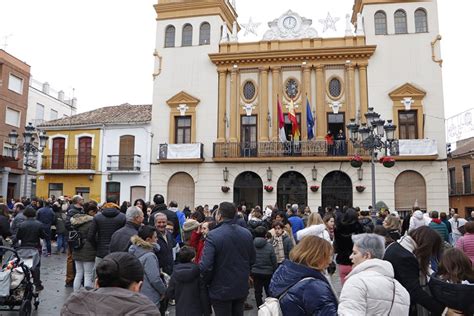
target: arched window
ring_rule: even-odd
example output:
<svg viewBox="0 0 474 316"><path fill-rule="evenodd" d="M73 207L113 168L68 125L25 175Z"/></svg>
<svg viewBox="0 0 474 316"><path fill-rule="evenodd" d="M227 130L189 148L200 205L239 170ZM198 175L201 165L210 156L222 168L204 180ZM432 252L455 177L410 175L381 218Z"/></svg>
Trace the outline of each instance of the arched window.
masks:
<svg viewBox="0 0 474 316"><path fill-rule="evenodd" d="M423 33L428 32L428 27L427 14L425 10L421 8L420 8L415 11L415 29L416 33Z"/></svg>
<svg viewBox="0 0 474 316"><path fill-rule="evenodd" d="M165 36L165 47L175 47L175 27L172 25L170 25L166 27Z"/></svg>
<svg viewBox="0 0 474 316"><path fill-rule="evenodd" d="M417 205L421 209L426 211L427 205L427 199L426 182L422 175L415 171L411 170L407 170L399 174L395 181L394 195L395 199L395 208L398 212L409 211L413 206Z"/></svg>
<svg viewBox="0 0 474 316"><path fill-rule="evenodd" d="M209 45L210 43L210 24L207 22L205 22L201 24L200 28L200 32L199 45Z"/></svg>
<svg viewBox="0 0 474 316"><path fill-rule="evenodd" d="M402 10L397 10L394 15L395 27L395 34L406 34L407 32L407 21L406 12Z"/></svg>
<svg viewBox="0 0 474 316"><path fill-rule="evenodd" d="M192 38L193 28L191 24L185 24L182 30L182 46L192 46Z"/></svg>
<svg viewBox="0 0 474 316"><path fill-rule="evenodd" d="M375 13L374 17L375 31L375 35L386 35L387 33L387 22L386 13L383 11L379 11Z"/></svg>

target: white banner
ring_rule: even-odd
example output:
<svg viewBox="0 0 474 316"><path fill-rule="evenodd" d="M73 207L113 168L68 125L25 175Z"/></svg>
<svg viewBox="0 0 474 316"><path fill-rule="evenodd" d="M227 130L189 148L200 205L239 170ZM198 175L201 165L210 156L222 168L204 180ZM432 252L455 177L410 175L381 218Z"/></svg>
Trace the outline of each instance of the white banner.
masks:
<svg viewBox="0 0 474 316"><path fill-rule="evenodd" d="M474 114L474 108L466 111L455 116L451 117L446 120L447 142L454 145L457 141L469 138L474 136L474 124L473 120Z"/></svg>
<svg viewBox="0 0 474 316"><path fill-rule="evenodd" d="M200 159L201 157L201 145L202 144L199 143L195 144L168 144L167 146L167 150L166 159Z"/></svg>
<svg viewBox="0 0 474 316"><path fill-rule="evenodd" d="M437 143L436 140L430 139L399 139L399 156L426 156L437 155L438 153Z"/></svg>

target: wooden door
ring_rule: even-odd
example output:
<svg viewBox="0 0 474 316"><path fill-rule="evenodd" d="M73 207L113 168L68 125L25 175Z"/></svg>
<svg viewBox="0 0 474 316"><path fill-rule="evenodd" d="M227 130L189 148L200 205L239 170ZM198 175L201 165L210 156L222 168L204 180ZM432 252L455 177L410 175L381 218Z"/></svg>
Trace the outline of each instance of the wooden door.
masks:
<svg viewBox="0 0 474 316"><path fill-rule="evenodd" d="M91 162L92 146L92 138L90 137L80 137L79 140L78 161L78 169L93 169Z"/></svg>
<svg viewBox="0 0 474 316"><path fill-rule="evenodd" d="M131 135L125 135L120 137L119 160L119 170L133 170L134 166L134 153L135 141L135 137Z"/></svg>
<svg viewBox="0 0 474 316"><path fill-rule="evenodd" d="M52 155L51 168L54 169L64 169L65 153L65 138L59 138L54 138L53 141Z"/></svg>

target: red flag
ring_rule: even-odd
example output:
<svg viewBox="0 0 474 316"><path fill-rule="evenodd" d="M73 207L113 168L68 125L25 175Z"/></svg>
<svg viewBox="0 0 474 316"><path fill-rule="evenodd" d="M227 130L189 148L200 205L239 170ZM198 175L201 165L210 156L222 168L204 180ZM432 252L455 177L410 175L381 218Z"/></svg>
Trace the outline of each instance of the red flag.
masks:
<svg viewBox="0 0 474 316"><path fill-rule="evenodd" d="M299 141L300 137L299 126L297 120L297 119L294 108L293 100L291 100L290 105L288 111L288 117L290 121L292 124L292 130L293 140L298 141Z"/></svg>

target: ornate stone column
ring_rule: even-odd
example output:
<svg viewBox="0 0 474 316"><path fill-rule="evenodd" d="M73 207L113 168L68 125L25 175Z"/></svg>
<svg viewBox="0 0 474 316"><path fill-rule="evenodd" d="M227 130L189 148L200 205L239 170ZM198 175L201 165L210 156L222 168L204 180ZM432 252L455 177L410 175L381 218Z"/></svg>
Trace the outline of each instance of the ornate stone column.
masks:
<svg viewBox="0 0 474 316"><path fill-rule="evenodd" d="M364 115L368 110L368 102L367 71L368 62L364 62L362 63L358 63L359 70L359 74L360 104L360 110L361 116L363 121L365 121L365 117Z"/></svg>
<svg viewBox="0 0 474 316"><path fill-rule="evenodd" d="M326 93L325 88L325 84L324 65L316 65L316 93L317 97L316 104L316 119L315 117L316 125L316 139L323 139L326 134L327 124L326 106L325 97Z"/></svg>
<svg viewBox="0 0 474 316"><path fill-rule="evenodd" d="M278 116L277 101L279 96L281 102L282 98L281 91L281 66L271 67L272 73L272 101L273 111L272 121L273 119L272 126L272 140L274 141L278 140ZM282 112L283 110L283 104L282 106Z"/></svg>
<svg viewBox="0 0 474 316"><path fill-rule="evenodd" d="M237 99L239 94L238 93L238 71L236 68L232 68L231 73L231 80L230 103L230 120L229 118L230 126L230 137L229 142L237 142L237 121L239 112Z"/></svg>
<svg viewBox="0 0 474 316"><path fill-rule="evenodd" d="M308 133L307 126L307 114L306 107L307 99L311 100L311 68L306 64L302 66L302 84L301 109L301 140L307 140Z"/></svg>
<svg viewBox="0 0 474 316"><path fill-rule="evenodd" d="M258 106L259 108L259 118L260 124L259 141L269 141L269 123L267 119L269 111L268 102L268 68L264 67L259 68L260 74L260 101Z"/></svg>
<svg viewBox="0 0 474 316"><path fill-rule="evenodd" d="M226 110L226 98L227 86L226 88L227 80L227 73L226 69L218 69L219 80L218 111L218 127L217 142L225 142L226 138L226 124L225 120Z"/></svg>
<svg viewBox="0 0 474 316"><path fill-rule="evenodd" d="M346 98L346 113L345 117L346 123L347 121L348 123L351 118L355 118L356 114L355 101L355 73L354 66L352 63L348 63L347 65L346 63L346 69L348 81L347 85L348 87L348 92L349 92Z"/></svg>

